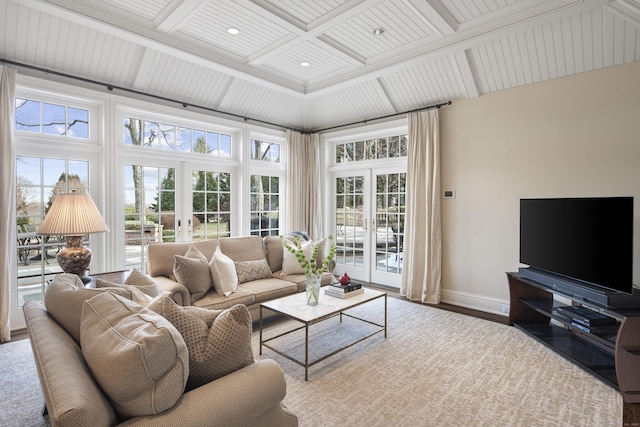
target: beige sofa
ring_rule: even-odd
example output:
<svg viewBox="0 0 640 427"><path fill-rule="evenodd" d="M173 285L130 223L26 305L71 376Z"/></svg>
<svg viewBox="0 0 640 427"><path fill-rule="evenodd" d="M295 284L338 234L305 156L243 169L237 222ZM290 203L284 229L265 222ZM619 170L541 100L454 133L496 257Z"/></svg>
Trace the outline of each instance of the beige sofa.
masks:
<svg viewBox="0 0 640 427"><path fill-rule="evenodd" d="M164 373L145 390L155 409L136 416L123 416L118 398L139 407L139 394L127 398L129 389L135 389L140 383L137 373L129 374L127 369L145 373L158 371L158 365L170 359L172 345L167 346L165 337L171 333L179 349L180 334L163 319L158 324L158 315L126 299L128 290L115 288L95 289L83 288L81 283L72 283L75 275L59 275L49 286L44 298L50 312L42 304L32 301L24 303L23 310L50 422L54 426L208 426L298 426L297 417L282 407L281 403L286 394L286 384L283 372L277 363L268 359L253 361L253 356L240 368L185 392L183 386L188 372L185 368L186 346L177 354L174 364L182 381L169 380L169 375ZM125 327L143 337L141 341L133 341L125 335L120 341L125 344L108 345L109 349L100 349L101 343L111 342L105 332L96 333L95 327L107 321L114 309L114 303L140 310L133 318L144 318L146 326ZM105 297L112 299L102 306L108 316L99 317L99 322L87 316L87 310L93 313L91 304ZM139 359L142 355L145 368L140 370L130 357L123 359L122 363L112 363L105 355L110 352L118 357L121 353L132 354ZM122 379L120 391L115 395L104 389L101 380L106 377L109 381L118 376ZM165 399L159 394L167 394L167 388L171 389L172 401L160 409L155 399ZM107 367L95 372L95 359L105 362ZM151 334L148 326L152 323L159 326ZM54 287L63 290L55 295L50 291ZM235 306L246 313L246 321L251 321L245 308ZM163 362L154 362L160 352ZM78 304L82 305L82 316L77 311ZM163 304L174 304L164 299ZM248 343L250 349L250 322ZM90 347L98 345L97 351Z"/></svg>
<svg viewBox="0 0 640 427"><path fill-rule="evenodd" d="M305 290L305 274L282 274L284 250L282 240L279 236L249 236L247 237L234 237L187 242L163 243L153 242L148 245L147 272L153 279L161 290L169 291L172 297L179 305L186 306L192 305L212 309L221 309L230 307L235 304L243 304L247 306L254 321L259 320L259 307L262 302L303 291ZM226 297L216 292L212 286L204 295L193 302L189 290L177 281L173 270L176 255L184 256L192 244L210 261L215 251L219 246L223 253L237 263L265 259L271 271L270 277L238 284L237 291ZM323 273L320 285L327 285L334 279L331 273ZM328 250L320 249L318 253L320 259ZM329 265L330 272L335 266L335 262Z"/></svg>

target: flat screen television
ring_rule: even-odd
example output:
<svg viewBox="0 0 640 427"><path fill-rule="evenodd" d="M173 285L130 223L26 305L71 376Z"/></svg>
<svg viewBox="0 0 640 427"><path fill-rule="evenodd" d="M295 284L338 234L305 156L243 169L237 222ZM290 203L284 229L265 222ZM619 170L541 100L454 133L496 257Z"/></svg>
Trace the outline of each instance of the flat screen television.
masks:
<svg viewBox="0 0 640 427"><path fill-rule="evenodd" d="M520 199L520 262L527 265L532 269L559 276L579 285L606 292L633 293L633 197L604 197L600 198L566 198Z"/></svg>

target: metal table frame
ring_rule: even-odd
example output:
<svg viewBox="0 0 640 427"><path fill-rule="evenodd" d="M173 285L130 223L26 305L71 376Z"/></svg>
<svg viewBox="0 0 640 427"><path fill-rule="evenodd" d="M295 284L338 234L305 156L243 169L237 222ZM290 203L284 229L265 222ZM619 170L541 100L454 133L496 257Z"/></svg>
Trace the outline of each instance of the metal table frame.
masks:
<svg viewBox="0 0 640 427"><path fill-rule="evenodd" d="M366 289L365 293L348 299L336 299L330 296L323 296L327 299L331 299L335 303L339 303L335 309L329 309L326 313L316 316L312 316L308 319L304 319L283 309L278 309L273 303L279 300L274 300L260 305L260 341L259 354L262 355L262 348L263 346L292 361L305 368L305 381L308 380L308 368L380 332L384 332L384 337L387 338L387 293L383 292ZM334 317L339 316L342 323L342 316L346 316L378 327L379 328L362 337L338 349L311 361L309 359L309 327L313 325ZM267 309L282 315L293 320L300 322L303 325L263 340L263 309ZM273 340L300 330L305 328L305 361L299 360L267 343ZM379 324L344 312L380 298L384 298L384 324ZM296 295L302 295L300 299L300 304L305 304L304 292ZM293 298L291 296L283 298ZM309 310L314 309L310 307Z"/></svg>

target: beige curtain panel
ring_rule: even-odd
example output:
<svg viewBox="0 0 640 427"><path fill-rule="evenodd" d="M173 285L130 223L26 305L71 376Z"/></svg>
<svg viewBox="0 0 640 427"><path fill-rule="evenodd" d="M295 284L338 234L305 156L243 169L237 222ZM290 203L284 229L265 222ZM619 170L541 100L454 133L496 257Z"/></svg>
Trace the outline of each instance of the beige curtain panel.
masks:
<svg viewBox="0 0 640 427"><path fill-rule="evenodd" d="M0 190L0 208L2 212L0 216L0 258L1 262L0 285L0 342L5 342L11 340L10 322L11 284L15 281L16 273L16 254L11 252L16 240L15 214L13 208L13 201L15 197L16 186L15 181L15 164L13 138L13 123L16 71L5 64L0 64Z"/></svg>
<svg viewBox="0 0 640 427"><path fill-rule="evenodd" d="M436 304L441 300L441 271L442 257L440 161L439 122L439 109L433 109L409 114L408 119L409 129L406 197L407 201L406 205L404 259L404 267L400 294L410 300Z"/></svg>
<svg viewBox="0 0 640 427"><path fill-rule="evenodd" d="M295 231L306 231L314 240L321 237L322 229L320 195L320 146L318 134L302 134L298 132L288 130L286 134L288 143L287 152L287 179L286 226L285 233Z"/></svg>

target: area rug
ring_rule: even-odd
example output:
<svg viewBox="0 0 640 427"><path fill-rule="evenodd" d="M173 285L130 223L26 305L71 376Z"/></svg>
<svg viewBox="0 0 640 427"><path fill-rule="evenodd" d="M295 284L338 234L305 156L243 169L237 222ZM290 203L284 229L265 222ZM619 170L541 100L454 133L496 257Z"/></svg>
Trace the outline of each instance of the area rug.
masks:
<svg viewBox="0 0 640 427"><path fill-rule="evenodd" d="M304 380L304 369L269 349L259 355L259 338L257 324L252 335L255 358L273 358L283 369L287 383L287 395L284 402L288 409L296 414L302 427L347 426L351 427L394 426L454 427L465 426L578 426L619 427L622 423L622 401L619 393L515 328L394 298L388 298L388 337L378 334L309 368L309 381ZM43 400L29 342L22 340L0 346L0 426L49 426L48 419L41 416ZM331 351L342 344L371 330L371 325L347 319L342 324L335 318L312 326L310 352L315 357ZM302 358L304 350L303 330L273 342ZM354 309L354 314L376 322L383 321L382 299ZM274 319L265 324L265 334L278 333L296 325L293 321Z"/></svg>
<svg viewBox="0 0 640 427"><path fill-rule="evenodd" d="M260 357L273 358L283 367L287 381L286 406L299 417L300 426L434 426L594 426L605 427L622 425L622 400L618 392L513 327L421 305L396 298L388 298L388 336L376 335L310 368L308 381L304 381L304 368L266 348ZM310 355L316 357L337 347L341 342L365 333L372 327L359 322L340 323L337 318L311 326ZM355 314L376 322L383 321L382 301L375 301L354 309ZM303 357L304 332L300 331L294 336L281 338L281 348ZM270 333L276 334L296 325L294 321L273 321L265 327L265 336ZM254 353L259 354L257 335L254 331Z"/></svg>

